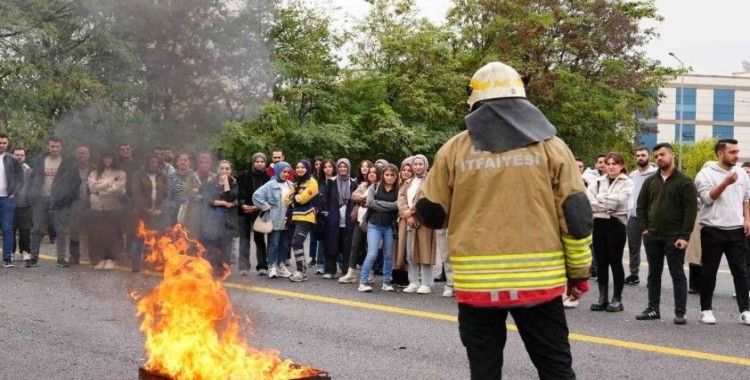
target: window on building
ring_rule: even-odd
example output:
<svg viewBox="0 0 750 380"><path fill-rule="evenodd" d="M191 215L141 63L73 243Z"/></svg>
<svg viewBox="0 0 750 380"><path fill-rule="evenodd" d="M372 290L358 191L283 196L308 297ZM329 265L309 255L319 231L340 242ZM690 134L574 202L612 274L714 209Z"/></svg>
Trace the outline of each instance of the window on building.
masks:
<svg viewBox="0 0 750 380"><path fill-rule="evenodd" d="M712 133L713 137L717 139L734 139L734 126L718 125L714 125Z"/></svg>
<svg viewBox="0 0 750 380"><path fill-rule="evenodd" d="M676 102L675 119L678 120L680 119L680 112L682 109L682 120L695 120L696 116L696 88L684 88L684 90L678 87L676 90Z"/></svg>
<svg viewBox="0 0 750 380"><path fill-rule="evenodd" d="M683 124L682 129L683 143L690 144L695 142L695 124ZM675 142L679 144L679 132L680 128L679 124L675 124Z"/></svg>
<svg viewBox="0 0 750 380"><path fill-rule="evenodd" d="M714 92L713 120L718 121L734 121L734 110L735 94L734 90L715 89Z"/></svg>
<svg viewBox="0 0 750 380"><path fill-rule="evenodd" d="M657 143L657 134L658 132L656 124L646 124L644 131L638 134L636 138L636 142L635 146L644 146L651 150Z"/></svg>

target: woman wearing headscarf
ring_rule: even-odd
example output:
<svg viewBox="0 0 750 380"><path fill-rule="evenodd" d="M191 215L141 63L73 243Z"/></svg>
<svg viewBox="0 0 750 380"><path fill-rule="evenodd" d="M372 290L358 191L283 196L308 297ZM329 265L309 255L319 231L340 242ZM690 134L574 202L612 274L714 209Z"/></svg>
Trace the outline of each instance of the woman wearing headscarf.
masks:
<svg viewBox="0 0 750 380"><path fill-rule="evenodd" d="M352 240L349 257L348 267L345 275L339 278L339 283L355 283L359 280L355 268L360 262L362 255L363 248L366 244L366 232L362 227L364 223L367 211L366 202L368 193L381 179L382 172L374 165L368 168L368 173L366 177L366 182L360 183L352 194L352 202L353 206L352 211L348 217L353 222L352 235Z"/></svg>
<svg viewBox="0 0 750 380"><path fill-rule="evenodd" d="M236 213L234 209L237 204L238 187L236 179L232 175L232 167L230 162L226 160L220 160L218 167L218 175L207 182L203 190L202 197L207 206L203 211L201 230L202 234L202 242L206 251L206 257L213 266L214 272L217 276L223 276L230 264L232 238L236 222L235 217Z"/></svg>
<svg viewBox="0 0 750 380"><path fill-rule="evenodd" d="M409 285L408 274L406 268L403 264L399 267L396 259L396 255L394 253L394 267L392 275L393 279L392 283L399 286L405 287ZM399 191L403 188L404 184L408 182L413 176L412 166L411 162L414 157L407 157L402 161L400 169L399 180ZM407 227L406 219L402 218L399 215L397 232L395 236L394 246L398 248L400 239L405 239Z"/></svg>
<svg viewBox="0 0 750 380"><path fill-rule="evenodd" d="M398 202L399 210L399 215L406 223L405 233L400 234L396 263L397 267L403 266L404 260L407 264L409 284L403 292L425 294L431 293L434 280L432 268L436 261L436 244L434 231L420 224L415 217L415 208L420 192L421 187L427 177L429 162L424 155L419 154L414 156L411 162L414 177L407 181L399 192Z"/></svg>
<svg viewBox="0 0 750 380"><path fill-rule="evenodd" d="M325 257L326 251L326 232L328 225L327 216L320 214L310 238L310 247L309 252L311 259L311 264L316 266L315 274L324 274L326 261ZM324 193L329 179L335 178L335 163L330 159L323 159L321 165L320 172L314 176L320 187L321 197Z"/></svg>
<svg viewBox="0 0 750 380"><path fill-rule="evenodd" d="M291 225L292 237L291 248L296 264L296 270L288 279L293 282L299 282L307 280L305 259L304 254L304 243L316 222L316 202L319 190L317 181L312 177L313 171L311 163L307 160L303 159L296 164L295 171L296 175L294 185L290 191L285 195L284 200L291 210Z"/></svg>
<svg viewBox="0 0 750 380"><path fill-rule="evenodd" d="M269 268L268 277L271 278L281 277L288 278L291 274L283 263L285 257L285 253L288 249L286 234L287 223L286 222L287 206L282 200L283 195L291 191L293 184L287 178L291 177L292 169L288 162L280 161L274 165L274 178L267 182L252 195L253 204L261 210L259 217L264 218L271 218L273 226L273 231L268 235L267 252L267 261Z"/></svg>
<svg viewBox="0 0 750 380"><path fill-rule="evenodd" d="M353 206L351 199L352 194L357 188L356 182L350 175L351 162L346 158L340 158L336 163L336 176L326 181L321 201L321 210L327 218L325 238L326 244L325 273L323 277L330 280L335 277L337 269L336 264L340 262L342 267L342 273L348 270L349 255L351 248L351 242L353 223L349 217Z"/></svg>
<svg viewBox="0 0 750 380"><path fill-rule="evenodd" d="M253 230L252 226L261 211L252 203L252 196L254 192L270 180L267 171L265 154L259 152L252 155L250 168L239 173L237 177L238 189L238 204L237 211L239 234L238 264L241 275L247 275L251 267L250 255L251 245L251 237L254 241L256 250L256 269L260 275L266 275L268 270L267 258L266 235Z"/></svg>

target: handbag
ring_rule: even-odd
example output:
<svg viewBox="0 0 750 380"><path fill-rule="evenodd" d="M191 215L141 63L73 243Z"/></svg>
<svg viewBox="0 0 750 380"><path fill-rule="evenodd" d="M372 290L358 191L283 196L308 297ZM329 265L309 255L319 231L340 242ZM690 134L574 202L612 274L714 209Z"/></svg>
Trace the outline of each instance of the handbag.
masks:
<svg viewBox="0 0 750 380"><path fill-rule="evenodd" d="M253 231L264 234L272 233L273 229L273 222L270 217L267 211L259 214L255 220L252 227Z"/></svg>

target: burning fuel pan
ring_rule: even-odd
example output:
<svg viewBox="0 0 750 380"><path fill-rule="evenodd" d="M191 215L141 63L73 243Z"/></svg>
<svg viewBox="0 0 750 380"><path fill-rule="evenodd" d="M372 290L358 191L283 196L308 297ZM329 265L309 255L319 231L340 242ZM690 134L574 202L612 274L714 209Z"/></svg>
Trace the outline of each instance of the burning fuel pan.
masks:
<svg viewBox="0 0 750 380"><path fill-rule="evenodd" d="M159 373L153 372L148 370L143 367L139 367L139 380L174 380L169 377ZM315 375L292 379L289 380L330 380L331 378L329 374L321 370L317 370L320 371ZM295 367L299 367L298 365L294 365Z"/></svg>

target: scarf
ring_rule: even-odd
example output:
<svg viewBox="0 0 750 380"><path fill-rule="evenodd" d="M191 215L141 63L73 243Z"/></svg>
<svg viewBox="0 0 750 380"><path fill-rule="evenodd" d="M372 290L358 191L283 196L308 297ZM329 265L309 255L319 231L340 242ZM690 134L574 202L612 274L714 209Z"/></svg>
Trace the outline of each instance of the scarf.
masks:
<svg viewBox="0 0 750 380"><path fill-rule="evenodd" d="M277 182L282 183L286 182L286 179L281 178L281 175L284 170L291 167L288 163L284 161L279 161L281 162L277 162L274 166L274 177Z"/></svg>
<svg viewBox="0 0 750 380"><path fill-rule="evenodd" d="M416 178L424 179L427 174L429 167L429 162L425 155L418 154L412 157L412 166L413 173ZM414 169L414 165L413 164L417 159L419 159L423 161L424 165L424 169L422 173L418 175Z"/></svg>
<svg viewBox="0 0 750 380"><path fill-rule="evenodd" d="M348 173L345 175L338 175L335 181L337 185L338 193L338 203L339 207L347 205L351 197L351 193L350 178ZM340 158L342 159L337 160L336 167L338 173L338 166L343 163L348 167L346 168L352 168L349 160L345 158Z"/></svg>

